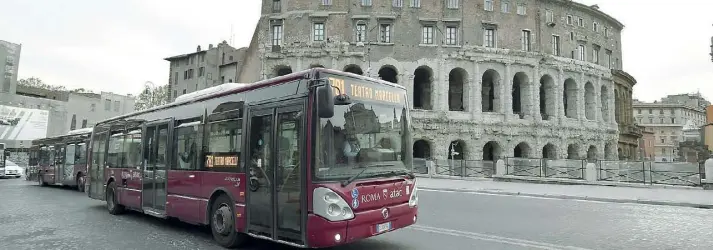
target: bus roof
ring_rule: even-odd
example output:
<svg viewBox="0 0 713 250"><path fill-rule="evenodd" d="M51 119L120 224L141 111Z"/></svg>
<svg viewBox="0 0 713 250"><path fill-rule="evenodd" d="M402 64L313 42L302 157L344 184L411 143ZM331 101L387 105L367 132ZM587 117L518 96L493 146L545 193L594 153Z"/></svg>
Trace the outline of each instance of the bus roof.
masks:
<svg viewBox="0 0 713 250"><path fill-rule="evenodd" d="M342 71L324 68L314 68L291 73L286 75L263 80L253 83L234 83L224 87L217 88L221 85L179 96L174 102L118 116L103 120L96 124L100 124L116 120L123 119L130 117L155 111L188 104L194 102L199 102L208 99L242 92L257 89L268 87L296 79L308 79L319 72L323 72L338 75L348 76L362 80L375 82L397 88L405 89L405 87L397 84L382 80Z"/></svg>

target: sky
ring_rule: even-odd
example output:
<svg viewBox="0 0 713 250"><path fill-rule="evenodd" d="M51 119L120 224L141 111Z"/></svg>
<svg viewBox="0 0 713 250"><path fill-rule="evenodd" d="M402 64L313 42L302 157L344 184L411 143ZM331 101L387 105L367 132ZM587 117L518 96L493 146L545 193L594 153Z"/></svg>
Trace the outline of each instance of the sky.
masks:
<svg viewBox="0 0 713 250"><path fill-rule="evenodd" d="M148 80L160 86L168 82L168 63L163 58L195 51L199 44L205 49L209 43L216 44L225 40L235 47L248 46L260 13L260 0L114 0L110 1L82 0L61 1L51 0L0 0L0 39L22 44L19 78L38 77L49 84L124 94L138 94ZM713 64L710 57L713 32L713 0L679 0L674 2L661 0L574 0L588 5L597 4L601 10L617 19L625 25L622 40L624 70L634 76L638 82L634 89L634 98L644 101L653 101L670 94L699 92L708 98L713 98Z"/></svg>

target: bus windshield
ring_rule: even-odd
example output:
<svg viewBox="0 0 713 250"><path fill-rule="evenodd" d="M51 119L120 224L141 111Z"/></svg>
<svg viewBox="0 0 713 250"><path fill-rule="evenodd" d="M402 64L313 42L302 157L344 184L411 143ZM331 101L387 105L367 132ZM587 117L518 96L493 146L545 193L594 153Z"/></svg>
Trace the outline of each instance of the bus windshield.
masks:
<svg viewBox="0 0 713 250"><path fill-rule="evenodd" d="M386 102L372 98L360 98L358 93L354 93L355 88L346 85L346 93L350 95L352 103L348 105L336 105L333 118L320 119L318 134L319 142L318 151L318 161L313 172L317 180L331 181L336 180L346 180L358 175L358 179L380 176L391 176L400 175L408 172L409 159L410 155L406 149L410 141L410 127L405 102L405 90L386 86L370 86L378 84L358 82L363 86L367 86L372 91L378 88L400 95L397 99L391 98L392 102Z"/></svg>

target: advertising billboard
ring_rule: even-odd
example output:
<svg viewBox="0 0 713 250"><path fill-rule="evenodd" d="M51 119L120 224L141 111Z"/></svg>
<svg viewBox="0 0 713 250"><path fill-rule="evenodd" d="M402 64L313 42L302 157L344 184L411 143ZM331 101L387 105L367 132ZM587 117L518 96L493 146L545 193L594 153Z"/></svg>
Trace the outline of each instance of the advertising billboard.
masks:
<svg viewBox="0 0 713 250"><path fill-rule="evenodd" d="M46 137L48 128L49 114L49 110L32 109L0 105L0 141L32 140Z"/></svg>

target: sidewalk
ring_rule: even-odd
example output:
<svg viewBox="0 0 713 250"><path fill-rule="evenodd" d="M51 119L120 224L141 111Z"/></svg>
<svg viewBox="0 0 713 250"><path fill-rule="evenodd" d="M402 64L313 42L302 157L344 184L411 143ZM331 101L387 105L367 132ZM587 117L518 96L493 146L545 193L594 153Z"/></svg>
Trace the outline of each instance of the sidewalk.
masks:
<svg viewBox="0 0 713 250"><path fill-rule="evenodd" d="M470 192L493 194L518 195L525 196L598 201L622 203L630 203L677 206L700 208L713 208L713 190L679 189L649 188L601 186L587 185L567 185L503 182L488 180L465 180L439 179L422 177L417 179L417 186L422 190L436 190Z"/></svg>

